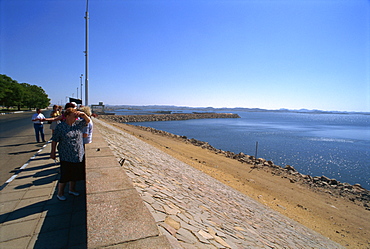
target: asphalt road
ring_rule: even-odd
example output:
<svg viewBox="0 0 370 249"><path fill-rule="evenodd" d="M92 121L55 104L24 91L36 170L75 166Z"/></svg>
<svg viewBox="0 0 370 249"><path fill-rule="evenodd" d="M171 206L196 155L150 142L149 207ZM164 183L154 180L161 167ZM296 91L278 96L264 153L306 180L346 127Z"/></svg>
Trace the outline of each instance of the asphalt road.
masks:
<svg viewBox="0 0 370 249"><path fill-rule="evenodd" d="M31 118L34 112L24 112L22 113L0 115L0 186L2 185L40 149L46 143L37 143L36 140L33 125ZM50 124L44 124L45 140L50 140L51 134ZM50 116L50 111L44 111L45 118Z"/></svg>

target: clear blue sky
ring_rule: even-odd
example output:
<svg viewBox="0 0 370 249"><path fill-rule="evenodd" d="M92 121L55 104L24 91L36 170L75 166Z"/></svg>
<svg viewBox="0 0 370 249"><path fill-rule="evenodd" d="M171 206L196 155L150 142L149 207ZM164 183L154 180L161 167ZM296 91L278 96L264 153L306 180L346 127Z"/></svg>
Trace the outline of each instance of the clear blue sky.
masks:
<svg viewBox="0 0 370 249"><path fill-rule="evenodd" d="M89 0L89 86L89 104L97 104L100 100L107 104L146 105L171 105L209 107L239 107L277 109L281 108L298 109L302 108L327 110L364 111L370 112L370 3L366 0L238 0L146 0ZM80 94L80 75L84 74L85 26L85 0L0 0L0 73L5 74L18 81L42 86L54 103L65 102L67 95L77 97L77 86Z"/></svg>

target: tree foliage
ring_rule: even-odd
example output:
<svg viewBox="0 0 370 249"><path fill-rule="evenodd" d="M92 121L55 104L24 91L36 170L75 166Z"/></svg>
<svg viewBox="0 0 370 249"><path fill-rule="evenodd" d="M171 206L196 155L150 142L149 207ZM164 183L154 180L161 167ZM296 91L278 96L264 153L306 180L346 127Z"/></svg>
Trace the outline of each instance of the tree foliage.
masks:
<svg viewBox="0 0 370 249"><path fill-rule="evenodd" d="M25 83L19 83L6 75L0 73L0 105L9 109L11 107L17 107L19 111L21 107L31 108L44 108L50 105L50 100L42 87Z"/></svg>

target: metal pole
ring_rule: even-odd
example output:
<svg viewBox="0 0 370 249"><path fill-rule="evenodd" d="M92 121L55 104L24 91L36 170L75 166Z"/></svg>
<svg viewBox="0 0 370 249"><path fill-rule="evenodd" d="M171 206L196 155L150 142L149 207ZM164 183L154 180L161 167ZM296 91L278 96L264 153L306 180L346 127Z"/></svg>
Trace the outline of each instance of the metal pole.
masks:
<svg viewBox="0 0 370 249"><path fill-rule="evenodd" d="M257 159L258 145L258 140L256 143L255 159L255 165L257 163Z"/></svg>
<svg viewBox="0 0 370 249"><path fill-rule="evenodd" d="M89 20L88 13L88 0L86 0L86 4L85 21L86 25L85 30L85 106L88 106L89 102L88 104L88 18Z"/></svg>
<svg viewBox="0 0 370 249"><path fill-rule="evenodd" d="M80 79L81 89L80 87L81 91L81 103L82 101L83 97L82 90L83 92L82 87L83 89L82 85L83 87L82 80L83 74L81 74Z"/></svg>

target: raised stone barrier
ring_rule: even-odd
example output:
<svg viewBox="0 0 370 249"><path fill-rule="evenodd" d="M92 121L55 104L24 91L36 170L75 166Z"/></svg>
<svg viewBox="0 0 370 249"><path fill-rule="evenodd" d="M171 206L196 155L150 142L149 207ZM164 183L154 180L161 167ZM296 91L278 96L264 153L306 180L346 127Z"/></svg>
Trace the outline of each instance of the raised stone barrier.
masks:
<svg viewBox="0 0 370 249"><path fill-rule="evenodd" d="M194 119L204 119L227 118L240 118L239 114L227 113L191 113L186 114L185 113L181 114L162 114L140 115L99 115L99 119L106 119L121 123L140 122L165 121L185 120Z"/></svg>

